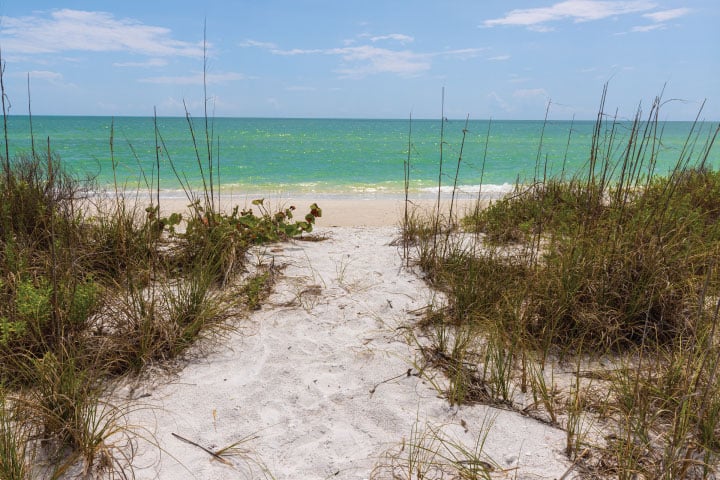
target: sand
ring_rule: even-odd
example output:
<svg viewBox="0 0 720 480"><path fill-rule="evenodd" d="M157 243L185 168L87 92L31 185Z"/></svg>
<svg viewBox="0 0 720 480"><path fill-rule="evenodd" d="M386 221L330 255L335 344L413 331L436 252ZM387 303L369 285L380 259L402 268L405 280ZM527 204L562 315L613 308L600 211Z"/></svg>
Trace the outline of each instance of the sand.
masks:
<svg viewBox="0 0 720 480"><path fill-rule="evenodd" d="M136 479L211 479L262 478L267 473L278 479L346 479L391 478L386 468L393 453L400 465L412 450L411 445L442 435L472 451L484 438L483 457L494 466L493 478L560 478L571 465L563 454L565 432L515 413L482 405L452 407L433 385L445 382L441 374L431 371L419 372L420 357L409 328L417 318L416 312L432 302L434 295L415 270L404 268L399 248L390 244L398 233L396 224L403 203L338 200L322 204L324 215L315 232L329 238L320 242L293 241L256 250L250 262L273 260L285 268L268 301L248 318L236 320L237 332L203 349L207 353L190 360L175 375L159 375L120 392L142 408L130 414L129 423L145 430L145 439L139 439L134 463ZM244 439L235 455L219 460L175 434L214 451Z"/></svg>
<svg viewBox="0 0 720 480"><path fill-rule="evenodd" d="M404 195L395 193L351 195L320 193L316 194L303 194L273 193L266 196L258 195L224 194L220 197L219 208L228 214L236 205L241 209L252 208L255 214L259 214L259 208L252 205L252 201L262 198L269 211L274 212L290 206L296 206L296 220L300 220L308 212L311 204L316 203L322 208L323 216L318 222L318 226L399 226L405 211ZM167 216L171 213L182 213L188 211L188 200L183 194L163 192L160 197L161 215ZM409 200L408 210L419 212L433 212L437 207L437 194L421 193L415 192ZM476 193L459 193L453 201L453 212L457 214L476 207ZM129 204L136 202L139 207L144 208L150 204L150 196L155 204L155 196L146 192L126 192L125 197ZM451 195L443 193L441 199L441 209L447 215L451 202ZM485 198L480 205L486 205L489 199ZM112 197L111 191L106 197Z"/></svg>

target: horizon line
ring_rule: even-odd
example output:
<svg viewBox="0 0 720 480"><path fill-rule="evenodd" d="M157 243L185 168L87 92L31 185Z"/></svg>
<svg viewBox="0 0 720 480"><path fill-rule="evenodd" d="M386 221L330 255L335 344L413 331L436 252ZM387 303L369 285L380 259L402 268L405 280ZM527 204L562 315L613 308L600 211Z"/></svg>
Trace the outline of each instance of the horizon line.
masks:
<svg viewBox="0 0 720 480"><path fill-rule="evenodd" d="M207 118L212 119L257 120L323 120L366 121L440 121L440 118L428 117L408 117L404 118L398 117L337 117L273 116L246 116L217 115ZM150 119L154 118L163 119L186 119L186 115L147 115L125 114L120 115L98 114L58 114L54 113L46 114L20 114L8 113L6 117L77 117L100 118L137 118ZM470 117L468 121L490 121L535 122L596 122L598 118L554 118L550 119L540 118L495 118L491 117L479 118ZM673 119L660 120L660 122L686 122L709 123L720 122L718 119L702 119L694 118L681 120ZM466 118L445 117L445 122L465 122ZM620 118L614 120L619 122L634 121L632 117ZM195 116L190 115L190 119L204 119L203 115ZM655 121L649 119L644 121Z"/></svg>

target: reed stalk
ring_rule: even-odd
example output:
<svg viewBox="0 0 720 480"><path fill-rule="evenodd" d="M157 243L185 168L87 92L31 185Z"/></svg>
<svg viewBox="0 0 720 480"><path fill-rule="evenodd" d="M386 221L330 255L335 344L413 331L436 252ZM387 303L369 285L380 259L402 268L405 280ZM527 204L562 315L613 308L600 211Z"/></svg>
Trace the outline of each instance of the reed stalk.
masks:
<svg viewBox="0 0 720 480"><path fill-rule="evenodd" d="M453 187L451 196L451 200L449 210L449 217L450 221L454 224L456 223L455 219L453 215L453 209L455 201L455 197L457 188L458 178L463 155L463 151L465 143L466 136L468 132L469 117L469 113L466 118L465 125L462 132L463 134L460 146L460 149L453 183Z"/></svg>

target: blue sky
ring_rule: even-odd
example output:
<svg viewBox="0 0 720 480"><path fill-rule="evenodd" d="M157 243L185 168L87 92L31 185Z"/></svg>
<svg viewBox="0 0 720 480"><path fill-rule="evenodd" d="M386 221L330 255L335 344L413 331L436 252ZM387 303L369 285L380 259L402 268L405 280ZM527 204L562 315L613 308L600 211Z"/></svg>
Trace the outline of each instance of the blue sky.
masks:
<svg viewBox="0 0 720 480"><path fill-rule="evenodd" d="M0 1L0 42L5 68L5 85L15 114L27 114L27 79L29 73L33 114L114 115L151 115L154 107L161 116L184 115L184 102L195 116L202 114L203 24L207 25L207 88L215 116L399 118L436 118L440 116L441 92L445 87L445 113L450 118L542 119L549 101L551 119L592 119L596 114L604 82L610 81L606 110L630 118L641 101L645 111L665 86L664 119L694 119L703 100L708 99L701 118L720 120L720 3L716 0L537 0L531 1L481 0L210 0L40 1Z"/></svg>

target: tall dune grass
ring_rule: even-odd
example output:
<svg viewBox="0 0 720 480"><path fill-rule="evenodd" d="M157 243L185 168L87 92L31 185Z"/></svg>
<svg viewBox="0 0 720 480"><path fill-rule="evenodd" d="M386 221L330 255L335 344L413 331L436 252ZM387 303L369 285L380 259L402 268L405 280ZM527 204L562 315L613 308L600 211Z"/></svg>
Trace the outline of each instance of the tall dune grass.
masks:
<svg viewBox="0 0 720 480"><path fill-rule="evenodd" d="M629 126L604 113L604 90L586 168L572 175L563 171L560 178L545 178L542 154L537 156L536 178L484 209L476 208L462 220L462 230L455 229L452 222L436 228L439 218L416 223L404 235L416 237L416 258L434 286L447 293L447 305L435 307L422 327L432 342L424 351L426 362L446 372L449 382L445 392L452 403L476 402L501 403L567 430L567 454L574 460L577 471L588 478L712 478L719 470L720 392L716 379L720 350L717 333L720 292L720 175L709 162L720 126L695 122L672 170L665 177L658 174L655 162L662 145L661 98L655 100L645 120L640 109Z"/></svg>
<svg viewBox="0 0 720 480"><path fill-rule="evenodd" d="M310 231L321 210L315 203L302 221L293 220L294 207L272 212L261 199L245 210L220 211L215 192L219 191L219 157L214 156L211 125L206 119L204 138L209 161L198 164L207 176L206 189L198 194L187 188L189 211L160 215L160 167L168 162L180 181L184 174L176 170L156 126L156 159L152 172L142 172L150 193L145 204L137 193L131 200L117 183L112 197L102 197L91 179L79 179L67 173L60 158L53 153L50 138L45 152L33 147L31 151L10 157L6 134L0 179L0 478L57 478L78 471L86 475L133 478L133 437L139 433L123 421L127 408L109 403L113 378L140 373L145 367L182 356L198 340L235 327L228 318L242 316L248 308L256 308L261 290L273 275L260 285L257 277L246 279L241 276L248 249L253 245L282 240ZM112 169L116 168L112 128L108 146ZM196 132L189 120L190 137L200 155ZM2 87L3 106L7 95Z"/></svg>

